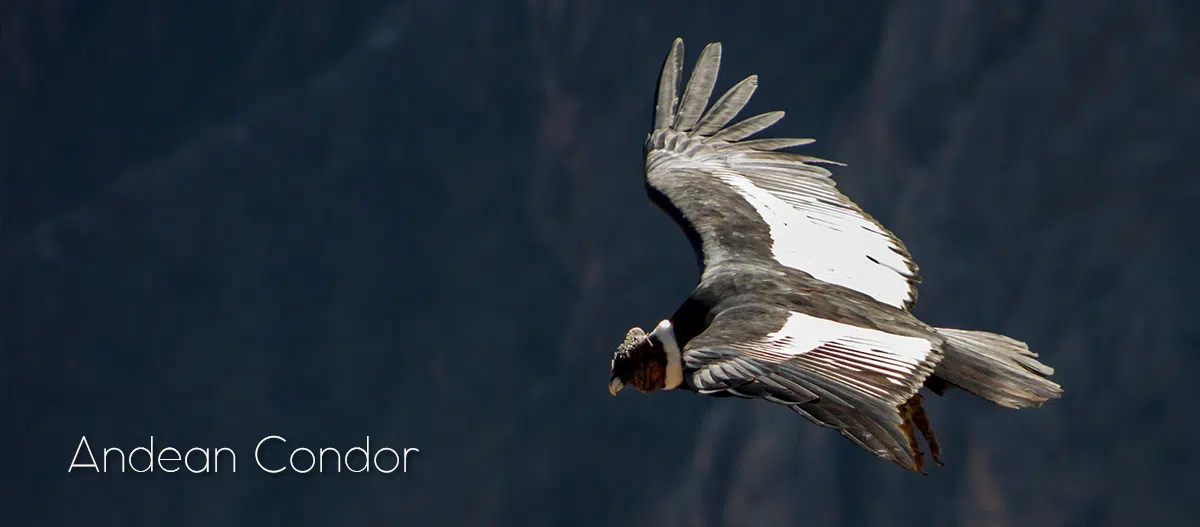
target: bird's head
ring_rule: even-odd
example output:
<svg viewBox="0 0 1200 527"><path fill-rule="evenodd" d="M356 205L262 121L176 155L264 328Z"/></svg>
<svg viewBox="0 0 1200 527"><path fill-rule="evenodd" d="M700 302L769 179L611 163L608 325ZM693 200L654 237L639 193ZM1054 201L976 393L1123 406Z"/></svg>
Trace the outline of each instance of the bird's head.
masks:
<svg viewBox="0 0 1200 527"><path fill-rule="evenodd" d="M615 396L632 378L635 368L635 361L634 352L640 347L648 345L648 338L644 331L637 326L628 331L624 340L614 354L610 366L610 381L609 385L610 393Z"/></svg>
<svg viewBox="0 0 1200 527"><path fill-rule="evenodd" d="M610 393L615 396L627 383L642 392L648 392L656 389L668 387L667 371L668 367L668 357L665 342L673 342L673 335L670 322L664 319L651 334L646 334L642 329L635 327L629 330L624 340L613 355L610 370L611 375L609 385Z"/></svg>

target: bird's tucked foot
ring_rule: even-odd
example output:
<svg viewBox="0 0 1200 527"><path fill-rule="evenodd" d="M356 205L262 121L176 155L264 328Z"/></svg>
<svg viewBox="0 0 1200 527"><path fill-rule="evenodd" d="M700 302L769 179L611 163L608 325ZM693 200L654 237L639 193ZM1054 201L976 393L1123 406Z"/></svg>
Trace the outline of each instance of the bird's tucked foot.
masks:
<svg viewBox="0 0 1200 527"><path fill-rule="evenodd" d="M939 445L927 414L922 405L922 398L920 394L915 394L907 403L911 408L911 419L916 428L924 438L929 448L931 457L938 466L945 466L939 459L941 453Z"/></svg>
<svg viewBox="0 0 1200 527"><path fill-rule="evenodd" d="M913 395L915 396L897 407L902 421L899 427L906 438L908 442L909 449L913 456L916 471L925 474L924 465L923 454L920 448L915 432L916 424L913 418L915 412L912 401L916 401L916 408L920 408L920 402L919 395Z"/></svg>

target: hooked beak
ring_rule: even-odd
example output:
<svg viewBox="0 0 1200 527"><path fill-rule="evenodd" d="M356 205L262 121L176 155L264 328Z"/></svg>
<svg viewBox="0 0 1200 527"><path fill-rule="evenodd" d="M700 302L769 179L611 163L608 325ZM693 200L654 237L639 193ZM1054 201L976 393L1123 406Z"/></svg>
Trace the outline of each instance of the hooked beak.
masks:
<svg viewBox="0 0 1200 527"><path fill-rule="evenodd" d="M622 380L618 377L614 377L610 379L609 387L610 393L614 396L623 388L624 384Z"/></svg>

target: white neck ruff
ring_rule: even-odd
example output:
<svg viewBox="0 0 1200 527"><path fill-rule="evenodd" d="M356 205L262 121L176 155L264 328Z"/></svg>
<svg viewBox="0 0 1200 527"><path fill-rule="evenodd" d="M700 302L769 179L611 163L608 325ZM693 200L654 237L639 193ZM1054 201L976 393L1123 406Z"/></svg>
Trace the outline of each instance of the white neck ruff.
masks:
<svg viewBox="0 0 1200 527"><path fill-rule="evenodd" d="M661 342L667 355L667 369L664 389L669 390L679 387L683 381L681 354L670 320L663 320L656 327L650 335Z"/></svg>

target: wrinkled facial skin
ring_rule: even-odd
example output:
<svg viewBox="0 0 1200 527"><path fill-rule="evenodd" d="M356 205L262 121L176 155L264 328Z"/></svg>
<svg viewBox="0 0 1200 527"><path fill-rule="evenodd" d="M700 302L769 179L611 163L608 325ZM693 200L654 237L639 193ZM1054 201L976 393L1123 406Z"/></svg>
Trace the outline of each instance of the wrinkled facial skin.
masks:
<svg viewBox="0 0 1200 527"><path fill-rule="evenodd" d="M647 339L646 334L639 328L635 327L630 330L622 343L614 354L610 367L610 393L615 396L633 376L633 370L635 366L635 361L632 355L633 350L644 344Z"/></svg>

